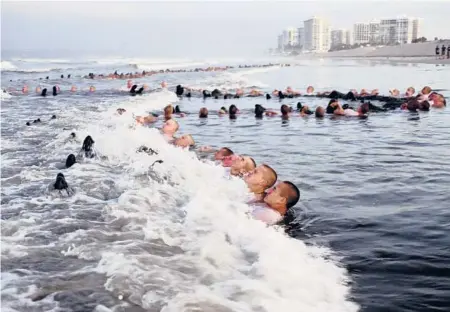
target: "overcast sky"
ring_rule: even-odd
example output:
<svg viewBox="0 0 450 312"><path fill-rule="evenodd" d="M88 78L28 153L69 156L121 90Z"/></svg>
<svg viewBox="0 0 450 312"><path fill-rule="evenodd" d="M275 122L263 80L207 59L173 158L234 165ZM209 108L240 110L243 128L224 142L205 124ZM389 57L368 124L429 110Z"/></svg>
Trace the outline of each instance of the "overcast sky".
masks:
<svg viewBox="0 0 450 312"><path fill-rule="evenodd" d="M2 52L14 50L23 51L44 50L56 52L65 51L131 56L169 56L173 57L238 56L256 55L276 45L277 35L288 26L302 26L302 21L316 15L328 18L333 28L351 28L353 23L368 21L375 18L388 18L403 15L423 18L422 34L428 38L441 37L450 38L450 1L360 1L261 2L251 1L246 2L218 1L188 2L112 2L104 1L92 2L72 1L44 2L30 1L26 2L10 1L2 1L1 14L1 36Z"/></svg>

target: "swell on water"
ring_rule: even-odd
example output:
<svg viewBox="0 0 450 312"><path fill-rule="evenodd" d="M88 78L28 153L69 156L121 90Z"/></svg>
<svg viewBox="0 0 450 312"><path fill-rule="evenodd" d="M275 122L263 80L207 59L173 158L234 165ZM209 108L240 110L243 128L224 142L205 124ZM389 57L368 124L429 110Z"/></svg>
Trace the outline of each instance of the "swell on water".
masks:
<svg viewBox="0 0 450 312"><path fill-rule="evenodd" d="M209 161L200 161L193 152L173 147L166 142L156 129L136 126L131 116L163 107L177 98L173 92L164 91L116 103L100 103L97 112L68 106L58 117L74 126L80 140L89 134L94 138L96 150L107 159L89 160L64 171L67 180L77 191L72 199L58 199L47 193L31 200L37 205L67 204L74 205L81 200L100 209L105 228L101 231L94 228L83 228L61 235L51 244L61 247L61 257L93 261L95 265L85 270L106 276L103 287L126 302L138 305L147 310L158 309L163 312L188 310L241 311L358 311L358 306L347 299L350 290L348 276L336 257L325 247L310 245L287 236L282 227L270 227L247 216L251 208L246 203L250 197L242 180L228 177L224 169ZM12 223L2 220L2 253L11 258L23 256L27 252L21 241L28 234L38 232L37 215L29 215L25 212L22 220ZM54 140L43 148L50 159L65 159L68 151L78 149L81 142L66 141L67 132L61 133L54 131ZM21 173L24 185L29 179L34 183L57 172L53 165L47 168L33 167L27 174ZM141 144L157 150L159 154L151 156L135 152ZM114 113L119 106L128 111L120 117ZM11 205L9 209L22 209L21 204ZM2 278L13 279L18 277L1 274ZM27 296L38 286L30 286ZM162 164L154 164L156 160L163 160ZM15 244L15 253L10 247ZM45 193L46 185L41 188Z"/></svg>

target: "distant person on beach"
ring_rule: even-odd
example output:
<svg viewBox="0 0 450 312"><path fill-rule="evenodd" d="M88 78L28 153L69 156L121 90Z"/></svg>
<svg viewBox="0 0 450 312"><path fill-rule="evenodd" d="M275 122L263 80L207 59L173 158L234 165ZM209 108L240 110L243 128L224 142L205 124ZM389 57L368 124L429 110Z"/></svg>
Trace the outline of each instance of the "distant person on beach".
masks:
<svg viewBox="0 0 450 312"><path fill-rule="evenodd" d="M450 43L447 47L447 59L450 59Z"/></svg>
<svg viewBox="0 0 450 312"><path fill-rule="evenodd" d="M439 45L437 45L435 49L436 59L440 58L439 57Z"/></svg>
<svg viewBox="0 0 450 312"><path fill-rule="evenodd" d="M441 52L442 58L445 58L446 51L446 47L443 45L442 44Z"/></svg>

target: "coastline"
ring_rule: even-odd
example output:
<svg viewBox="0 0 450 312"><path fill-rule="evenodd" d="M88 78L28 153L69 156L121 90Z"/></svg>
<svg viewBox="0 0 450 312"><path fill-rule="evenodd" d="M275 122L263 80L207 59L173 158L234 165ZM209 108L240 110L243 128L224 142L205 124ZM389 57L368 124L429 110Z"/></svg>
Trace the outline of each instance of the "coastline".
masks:
<svg viewBox="0 0 450 312"><path fill-rule="evenodd" d="M392 63L428 64L441 65L450 64L450 58L436 59L435 49L438 44L439 48L443 46L448 47L450 44L450 40L445 40L440 42L435 41L422 43L406 44L395 46L371 47L366 47L349 50L344 50L322 53L300 55L301 58L305 57L329 59L354 60L374 61Z"/></svg>

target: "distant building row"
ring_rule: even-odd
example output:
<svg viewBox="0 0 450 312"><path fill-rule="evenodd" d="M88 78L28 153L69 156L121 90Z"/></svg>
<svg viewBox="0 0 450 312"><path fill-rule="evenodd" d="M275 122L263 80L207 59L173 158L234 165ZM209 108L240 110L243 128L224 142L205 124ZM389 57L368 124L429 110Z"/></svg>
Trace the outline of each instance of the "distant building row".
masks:
<svg viewBox="0 0 450 312"><path fill-rule="evenodd" d="M372 21L368 23L358 23L353 26L353 35L350 30L342 29L331 30L330 26L327 20L319 17L314 17L303 22L304 26L297 28L291 27L284 30L278 37L278 52L300 51L307 52L327 52L331 48L344 45L361 44L381 44L385 45L403 43L409 43L419 38L421 19L404 17L393 19L384 19L380 21Z"/></svg>
<svg viewBox="0 0 450 312"><path fill-rule="evenodd" d="M400 17L402 18L390 19L383 19L379 21L375 20L368 23L358 23L354 25L353 30L354 43L359 44L364 44L368 43L373 44L381 44L383 45L409 43L419 38L421 22L421 19L417 18Z"/></svg>

